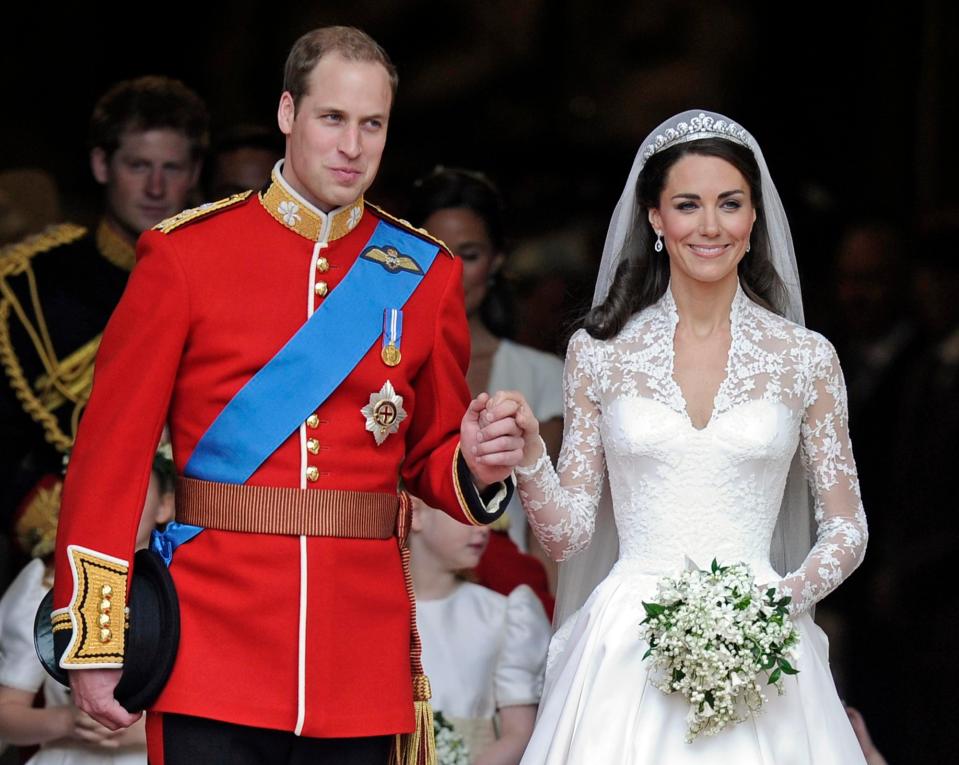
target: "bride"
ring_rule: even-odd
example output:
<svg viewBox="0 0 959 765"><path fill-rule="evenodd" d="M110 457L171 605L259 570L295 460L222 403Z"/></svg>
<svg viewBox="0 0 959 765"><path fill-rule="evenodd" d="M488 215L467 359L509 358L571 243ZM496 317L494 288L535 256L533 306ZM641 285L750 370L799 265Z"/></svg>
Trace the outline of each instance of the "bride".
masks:
<svg viewBox="0 0 959 765"><path fill-rule="evenodd" d="M548 554L563 564L557 607L558 630L551 643L543 701L523 765L568 763L639 764L721 763L799 765L865 762L827 668L827 642L809 610L854 570L863 557L867 533L847 427L847 406L842 374L831 344L804 326L789 226L758 145L749 133L723 116L697 111L680 114L659 126L642 144L610 226L592 310L570 342L566 366L566 434L555 472L537 434L538 425L519 393L502 394L518 402L517 422L525 432L525 449L517 484L532 527ZM790 609L801 638L797 676L787 678L784 696L771 692L762 712L713 736L685 743L687 704L680 694L666 695L649 683L645 644L639 637L643 600L655 600L657 579L683 571L688 558L705 569L715 557L722 564L747 561L760 584L770 583L792 598Z"/></svg>

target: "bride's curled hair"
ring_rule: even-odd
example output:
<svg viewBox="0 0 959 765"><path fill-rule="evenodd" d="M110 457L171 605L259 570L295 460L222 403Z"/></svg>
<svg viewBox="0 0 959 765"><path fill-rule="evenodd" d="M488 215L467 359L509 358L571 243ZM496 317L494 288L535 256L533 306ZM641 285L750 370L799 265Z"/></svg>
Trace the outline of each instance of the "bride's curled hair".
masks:
<svg viewBox="0 0 959 765"><path fill-rule="evenodd" d="M631 316L658 301L668 287L670 272L668 255L665 250L657 253L653 247L656 237L648 218L648 210L657 208L671 167L687 154L717 157L730 163L740 171L749 185L752 203L757 213L750 240L750 248L738 265L738 273L743 290L753 301L766 308L782 315L786 299L785 288L771 261L767 230L763 205L760 168L751 150L737 143L719 138L707 138L675 145L654 154L646 163L638 178L636 193L636 217L624 244L619 264L605 301L592 309L584 319L583 326L592 337L606 340L616 335Z"/></svg>

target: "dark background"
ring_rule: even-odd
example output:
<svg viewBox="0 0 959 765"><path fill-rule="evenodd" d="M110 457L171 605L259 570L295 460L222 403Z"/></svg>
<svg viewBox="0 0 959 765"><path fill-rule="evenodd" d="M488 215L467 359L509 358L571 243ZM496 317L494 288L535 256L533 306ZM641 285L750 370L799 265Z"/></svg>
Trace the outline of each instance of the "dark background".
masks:
<svg viewBox="0 0 959 765"><path fill-rule="evenodd" d="M715 1L475 0L468 2L376 0L348 4L240 0L227 4L132 4L60 9L34 4L6 10L0 47L0 85L6 115L0 126L0 169L31 166L50 170L59 181L66 217L87 219L95 215L100 196L89 174L84 144L86 123L95 99L117 79L158 72L185 80L209 102L216 128L242 121L273 125L285 53L298 34L320 25L345 22L365 28L391 53L402 78L381 176L368 196L401 214L407 185L438 163L483 169L500 184L509 201L514 238L559 237L566 258L596 261L608 217L641 139L670 114L692 107L717 109L745 125L760 142L790 215L806 280L821 281L837 224L854 216L890 216L915 225L959 209L959 192L949 173L959 158L951 133L959 118L954 73L959 70L959 55L952 43L959 28L959 9L943 0L902 3L821 3L783 4Z"/></svg>

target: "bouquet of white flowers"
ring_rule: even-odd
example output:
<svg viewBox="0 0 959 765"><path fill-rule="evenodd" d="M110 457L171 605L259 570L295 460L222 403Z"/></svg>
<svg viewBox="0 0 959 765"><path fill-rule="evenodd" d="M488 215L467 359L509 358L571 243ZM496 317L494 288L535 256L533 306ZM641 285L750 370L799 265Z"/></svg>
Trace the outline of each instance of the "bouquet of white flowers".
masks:
<svg viewBox="0 0 959 765"><path fill-rule="evenodd" d="M456 732L452 725L444 716L441 711L434 711L433 723L436 748L437 765L470 765L469 751L462 736Z"/></svg>
<svg viewBox="0 0 959 765"><path fill-rule="evenodd" d="M665 693L681 692L689 703L687 742L692 742L699 734L714 735L729 725L746 720L746 712L758 712L766 699L759 679L765 675L766 681L783 694L783 675L794 675L798 671L793 666L799 636L788 615L789 597L777 598L775 588L762 589L756 583L750 568L745 562L721 567L714 559L710 571L694 570L685 572L675 578L665 577L657 584L657 603L643 603L647 615L641 625L641 636L650 646L643 658L652 658L656 675L651 682Z"/></svg>

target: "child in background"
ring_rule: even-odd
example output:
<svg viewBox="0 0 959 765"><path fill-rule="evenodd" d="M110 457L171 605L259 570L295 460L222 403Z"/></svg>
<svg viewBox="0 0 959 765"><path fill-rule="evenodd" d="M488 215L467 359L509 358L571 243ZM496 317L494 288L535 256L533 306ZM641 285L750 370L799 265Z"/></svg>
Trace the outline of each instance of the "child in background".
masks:
<svg viewBox="0 0 959 765"><path fill-rule="evenodd" d="M422 663L431 683L433 709L442 713L468 745L472 765L516 765L521 758L532 731L541 690L550 626L540 601L529 587L521 584L508 597L465 580L460 573L476 566L489 540L488 528L467 526L414 498L410 542L412 575L417 605L417 624L422 642Z"/></svg>
<svg viewBox="0 0 959 765"><path fill-rule="evenodd" d="M17 539L34 558L19 574L0 601L0 741L19 746L41 746L28 765L144 765L147 761L143 718L131 727L113 732L102 726L71 703L70 691L48 676L35 653L33 627L36 610L53 581L53 555L62 479L50 476L39 484L23 503L23 510L16 524ZM137 534L137 549L147 548L152 530L173 518L172 463L160 451L155 461ZM33 708L33 702L42 687L45 707Z"/></svg>

